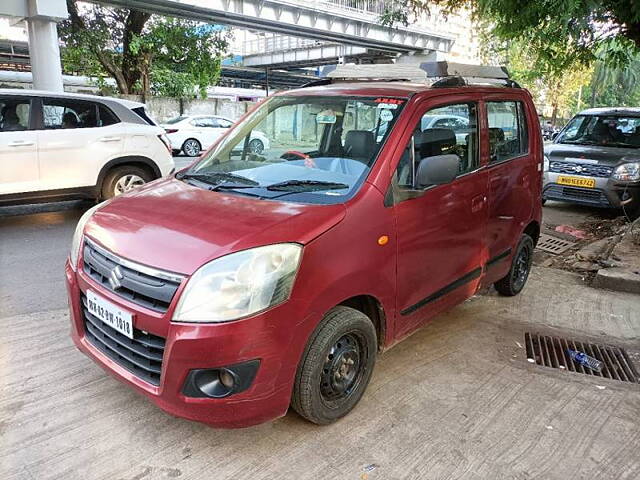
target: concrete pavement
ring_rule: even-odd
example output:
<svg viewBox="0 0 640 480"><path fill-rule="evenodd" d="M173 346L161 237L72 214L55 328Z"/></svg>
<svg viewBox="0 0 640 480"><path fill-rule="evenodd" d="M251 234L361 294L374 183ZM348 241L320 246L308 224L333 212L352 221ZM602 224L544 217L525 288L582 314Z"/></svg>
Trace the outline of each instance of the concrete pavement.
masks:
<svg viewBox="0 0 640 480"><path fill-rule="evenodd" d="M585 288L576 275L537 267L524 291L519 297L478 296L439 318L379 358L371 385L357 409L339 423L324 428L309 424L292 412L280 420L254 428L232 431L219 430L168 416L78 353L69 340L67 310L48 311L0 319L0 477L7 480L52 479L252 479L360 479L366 466L377 466L367 474L369 479L489 479L640 478L640 386L534 366L526 362L522 339L524 331L544 329L626 346L637 362L640 327L638 296Z"/></svg>

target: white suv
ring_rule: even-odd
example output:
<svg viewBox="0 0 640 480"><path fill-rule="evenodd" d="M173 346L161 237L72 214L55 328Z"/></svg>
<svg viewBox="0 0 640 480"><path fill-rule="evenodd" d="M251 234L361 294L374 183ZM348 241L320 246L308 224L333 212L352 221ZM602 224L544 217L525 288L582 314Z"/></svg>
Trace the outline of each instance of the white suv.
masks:
<svg viewBox="0 0 640 480"><path fill-rule="evenodd" d="M119 99L78 94L55 93L30 90L16 90L0 89L0 205L7 204L87 198L94 199L109 198L170 173L174 168L170 144L163 129L156 125L145 112L144 104Z"/></svg>

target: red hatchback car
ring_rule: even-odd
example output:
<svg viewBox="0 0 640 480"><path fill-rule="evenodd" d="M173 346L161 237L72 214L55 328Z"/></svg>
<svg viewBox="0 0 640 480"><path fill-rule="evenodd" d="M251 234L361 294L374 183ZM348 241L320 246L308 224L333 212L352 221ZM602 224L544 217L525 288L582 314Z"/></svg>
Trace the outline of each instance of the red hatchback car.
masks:
<svg viewBox="0 0 640 480"><path fill-rule="evenodd" d="M245 427L284 415L290 405L305 419L327 425L348 413L362 397L373 372L376 356L436 316L492 284L505 296L520 293L527 279L541 223L542 142L535 109L529 93L505 78L470 85L461 77L446 77L431 83L342 81L335 71L333 80L320 80L319 85L274 95L249 113L191 167L91 208L79 222L66 269L74 341L78 348L117 378L136 389L171 414L220 427ZM266 133L271 147L257 155L248 147L253 129Z"/></svg>

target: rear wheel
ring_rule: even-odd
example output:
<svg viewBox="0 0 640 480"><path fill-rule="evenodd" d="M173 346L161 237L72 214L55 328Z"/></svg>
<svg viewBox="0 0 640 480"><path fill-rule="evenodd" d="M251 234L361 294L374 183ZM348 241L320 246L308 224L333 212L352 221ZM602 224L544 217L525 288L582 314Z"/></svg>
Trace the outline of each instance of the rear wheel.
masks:
<svg viewBox="0 0 640 480"><path fill-rule="evenodd" d="M507 296L513 296L518 294L524 287L530 272L533 259L534 243L533 239L528 234L523 234L513 257L511 267L507 275L494 284L497 291L501 294Z"/></svg>
<svg viewBox="0 0 640 480"><path fill-rule="evenodd" d="M139 167L131 165L123 165L115 168L108 173L103 181L101 195L102 199L108 199L127 192L144 184L152 180L153 178L149 171Z"/></svg>
<svg viewBox="0 0 640 480"><path fill-rule="evenodd" d="M304 418L316 424L329 424L344 416L352 410L361 398L369 382L375 363L377 348L376 332L371 320L365 315L357 310L343 306L337 306L328 312L308 343L297 371L292 399L292 407Z"/></svg>
<svg viewBox="0 0 640 480"><path fill-rule="evenodd" d="M262 154L264 150L264 144L261 140L257 139L254 139L249 142L249 148L251 153L258 154Z"/></svg>
<svg viewBox="0 0 640 480"><path fill-rule="evenodd" d="M188 139L183 143L182 150L187 156L192 157L197 157L200 153L202 148L200 142L195 139Z"/></svg>

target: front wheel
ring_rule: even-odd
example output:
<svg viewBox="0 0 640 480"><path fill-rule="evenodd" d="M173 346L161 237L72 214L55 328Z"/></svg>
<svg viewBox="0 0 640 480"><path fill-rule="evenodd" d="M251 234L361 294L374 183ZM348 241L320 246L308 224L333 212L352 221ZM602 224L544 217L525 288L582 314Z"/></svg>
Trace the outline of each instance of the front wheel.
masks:
<svg viewBox="0 0 640 480"><path fill-rule="evenodd" d="M108 199L127 192L144 184L152 180L152 175L145 169L135 166L131 166L125 165L114 169L108 173L103 182L101 194L102 199Z"/></svg>
<svg viewBox="0 0 640 480"><path fill-rule="evenodd" d="M377 342L375 329L370 319L359 311L349 307L337 306L328 312L312 336L305 350L296 374L291 406L304 418L314 423L322 425L331 423L344 416L352 410L361 398L369 382L376 361Z"/></svg>
<svg viewBox="0 0 640 480"><path fill-rule="evenodd" d="M511 268L506 276L495 283L494 286L499 293L506 296L515 296L522 290L528 278L530 272L533 259L534 243L533 239L527 234L523 234L518 245L512 260Z"/></svg>

